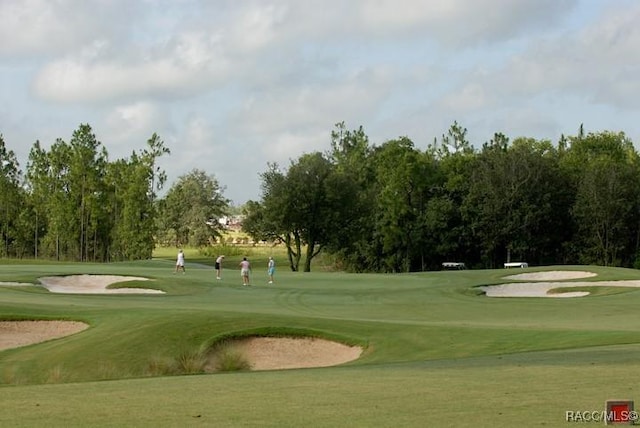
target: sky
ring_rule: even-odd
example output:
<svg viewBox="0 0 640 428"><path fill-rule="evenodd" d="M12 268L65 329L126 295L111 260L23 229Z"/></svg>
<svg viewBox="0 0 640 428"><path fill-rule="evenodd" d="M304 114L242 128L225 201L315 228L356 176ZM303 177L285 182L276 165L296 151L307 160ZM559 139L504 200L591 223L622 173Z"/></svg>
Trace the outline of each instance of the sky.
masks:
<svg viewBox="0 0 640 428"><path fill-rule="evenodd" d="M158 162L168 175L165 191L181 177L198 168L215 178L235 205L260 198L260 174L273 162L285 168L305 153L331 150L331 132L340 121L351 131L362 127L373 146L398 137L409 137L420 150L446 133L454 121L468 130L468 138L478 149L498 131L513 139L521 136L556 141L563 135L576 135L582 123L586 132L622 131L638 145L640 139L640 2L631 0L0 0L0 130L7 148L15 153L24 172L29 152L37 140L46 149L59 138L68 142L80 124L89 124L113 161L143 150L152 134L156 132L172 152Z"/></svg>

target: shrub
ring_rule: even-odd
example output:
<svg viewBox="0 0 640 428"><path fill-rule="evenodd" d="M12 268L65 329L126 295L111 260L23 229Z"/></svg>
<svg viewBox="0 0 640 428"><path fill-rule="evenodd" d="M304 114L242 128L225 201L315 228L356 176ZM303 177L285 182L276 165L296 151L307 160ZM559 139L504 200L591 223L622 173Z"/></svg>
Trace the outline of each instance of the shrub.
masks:
<svg viewBox="0 0 640 428"><path fill-rule="evenodd" d="M252 367L247 359L242 354L239 350L232 345L228 344L221 347L216 351L214 367L216 371L237 371L248 370Z"/></svg>

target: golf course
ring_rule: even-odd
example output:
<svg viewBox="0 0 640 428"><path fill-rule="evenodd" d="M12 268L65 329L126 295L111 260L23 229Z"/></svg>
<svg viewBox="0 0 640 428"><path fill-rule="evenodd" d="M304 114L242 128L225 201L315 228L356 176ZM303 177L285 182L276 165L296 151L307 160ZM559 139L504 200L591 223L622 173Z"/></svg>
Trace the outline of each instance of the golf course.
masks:
<svg viewBox="0 0 640 428"><path fill-rule="evenodd" d="M288 272L285 258L278 258L274 284L268 284L266 256L251 257L251 286L243 286L237 265L243 257L227 256L221 280L216 280L212 259L187 253L185 271L176 273L174 253L150 260L124 263L65 263L0 260L0 322L71 321L83 327L65 336L0 350L0 425L8 427L168 427L199 426L232 427L459 427L572 426L566 412L603 411L606 400L632 400L640 397L634 374L640 372L640 289L615 286L615 281L640 281L638 270L592 266L552 266L512 269L442 271L404 274L354 274L316 270L310 273ZM358 351L355 359L322 367L256 369L233 344L255 337L308 339L333 342ZM484 287L519 282L508 274L578 271L593 274L572 288L573 279L558 281L557 291L585 292L579 297L556 298L538 297L497 298L485 296ZM107 286L111 291L126 287L127 293L54 292L43 286L39 279L73 275L138 277Z"/></svg>

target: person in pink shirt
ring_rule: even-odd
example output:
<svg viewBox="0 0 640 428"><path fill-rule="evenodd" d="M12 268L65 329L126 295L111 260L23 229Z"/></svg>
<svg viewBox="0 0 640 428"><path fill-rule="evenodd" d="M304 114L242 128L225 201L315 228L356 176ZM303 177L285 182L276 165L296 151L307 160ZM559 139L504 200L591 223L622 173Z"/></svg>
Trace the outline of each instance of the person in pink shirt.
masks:
<svg viewBox="0 0 640 428"><path fill-rule="evenodd" d="M250 264L246 257L244 257L242 261L241 261L239 265L241 269L241 274L243 282L243 285L249 286L250 285L249 280L249 276L251 268L250 269Z"/></svg>

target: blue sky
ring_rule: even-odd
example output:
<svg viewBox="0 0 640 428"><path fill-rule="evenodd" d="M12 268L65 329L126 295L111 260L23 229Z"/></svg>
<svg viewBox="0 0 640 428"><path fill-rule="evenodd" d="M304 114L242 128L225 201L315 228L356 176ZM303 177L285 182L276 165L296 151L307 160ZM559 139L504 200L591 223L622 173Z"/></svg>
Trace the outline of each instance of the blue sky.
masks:
<svg viewBox="0 0 640 428"><path fill-rule="evenodd" d="M225 190L224 194L238 204L260 197L260 175L270 161L285 166L305 152L329 150L333 126L342 120L350 130L362 126L373 144L407 135L421 149L443 134L455 120L468 129L469 140L478 147L500 131L512 139L521 136L557 141L562 134L574 136L581 123L587 132L623 131L636 143L640 142L640 2L629 0L274 0L0 0L0 131L8 148L16 153L23 169L36 139L46 148L58 138L68 141L81 122L90 124L112 160L129 156L133 150L142 150L151 134L157 132L173 153L161 161L171 183L196 168L215 176Z"/></svg>

